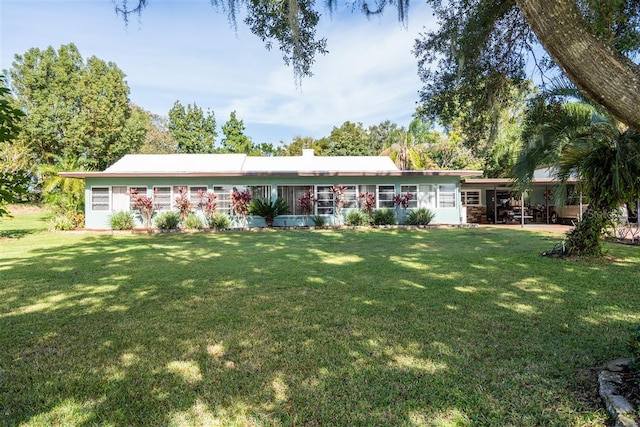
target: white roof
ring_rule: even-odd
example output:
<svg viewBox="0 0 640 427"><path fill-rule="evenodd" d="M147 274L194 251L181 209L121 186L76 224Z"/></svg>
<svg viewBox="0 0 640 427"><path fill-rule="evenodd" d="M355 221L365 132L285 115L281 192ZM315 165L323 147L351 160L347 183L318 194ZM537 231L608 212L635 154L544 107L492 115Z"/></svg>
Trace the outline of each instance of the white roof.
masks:
<svg viewBox="0 0 640 427"><path fill-rule="evenodd" d="M241 172L246 156L245 154L130 154L123 157L111 166L107 168L104 172L109 173L179 173L202 172L218 173L227 172Z"/></svg>
<svg viewBox="0 0 640 427"><path fill-rule="evenodd" d="M249 176L254 175L265 176L269 175L286 176L375 176L379 175L390 176L429 176L433 175L464 176L474 176L481 175L483 171L450 170L400 171L388 156L315 156L311 149L305 149L302 156L270 157L251 157L244 154L128 154L102 172L60 172L60 176L76 178L99 177L123 177L146 176L162 177L177 176Z"/></svg>

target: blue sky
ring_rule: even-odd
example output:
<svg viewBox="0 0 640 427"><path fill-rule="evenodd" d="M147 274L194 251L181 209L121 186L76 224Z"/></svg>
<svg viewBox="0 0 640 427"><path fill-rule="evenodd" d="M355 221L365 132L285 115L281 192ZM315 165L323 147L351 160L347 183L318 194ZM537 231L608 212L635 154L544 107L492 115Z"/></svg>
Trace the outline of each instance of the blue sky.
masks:
<svg viewBox="0 0 640 427"><path fill-rule="evenodd" d="M366 127L388 119L400 125L408 125L415 108L421 84L417 75L417 61L411 53L413 41L434 22L426 6L412 2L407 29L397 21L395 11L391 8L381 17L367 18L340 3L340 8L329 17L329 12L323 9L318 34L327 38L329 54L318 57L313 69L314 76L303 81L300 88L296 86L291 69L285 65L276 46L269 51L240 21L237 33L231 28L223 12L217 12L207 0L151 0L140 20L133 18L127 28L114 11L112 0L0 0L1 69L10 69L15 54L22 54L32 47L45 48L74 42L85 59L91 56L116 63L127 76L131 101L154 113L166 115L176 100L214 110L218 126L222 126L234 109L246 127L246 133L255 143L289 141L295 136L320 138L329 134L332 128L347 121L360 122Z"/></svg>

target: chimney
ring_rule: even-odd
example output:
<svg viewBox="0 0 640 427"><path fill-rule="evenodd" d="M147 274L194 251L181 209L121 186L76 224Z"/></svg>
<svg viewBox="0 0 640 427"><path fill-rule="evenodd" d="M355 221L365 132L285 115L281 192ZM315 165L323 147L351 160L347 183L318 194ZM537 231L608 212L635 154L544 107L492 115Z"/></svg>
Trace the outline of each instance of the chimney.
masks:
<svg viewBox="0 0 640 427"><path fill-rule="evenodd" d="M302 149L302 156L305 157L313 157L314 155L314 149Z"/></svg>

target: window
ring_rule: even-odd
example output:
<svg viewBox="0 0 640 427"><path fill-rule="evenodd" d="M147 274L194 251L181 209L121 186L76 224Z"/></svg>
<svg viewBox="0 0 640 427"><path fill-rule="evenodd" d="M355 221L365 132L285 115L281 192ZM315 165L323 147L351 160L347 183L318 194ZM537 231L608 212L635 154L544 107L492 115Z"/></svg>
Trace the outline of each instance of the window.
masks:
<svg viewBox="0 0 640 427"><path fill-rule="evenodd" d="M246 188L250 193L252 197L252 199L256 198L261 199L271 199L271 186L269 185L262 185L260 186L247 186Z"/></svg>
<svg viewBox="0 0 640 427"><path fill-rule="evenodd" d="M345 185L343 197L345 201L344 209L353 209L358 208L358 199L357 186L353 185Z"/></svg>
<svg viewBox="0 0 640 427"><path fill-rule="evenodd" d="M480 205L480 190L463 190L465 191L461 191L461 198L462 206L479 205Z"/></svg>
<svg viewBox="0 0 640 427"><path fill-rule="evenodd" d="M147 188L145 187L130 187L129 190L129 205L131 211L136 211L135 202L137 196L147 197Z"/></svg>
<svg viewBox="0 0 640 427"><path fill-rule="evenodd" d="M91 211L109 211L109 187L95 187L91 189Z"/></svg>
<svg viewBox="0 0 640 427"><path fill-rule="evenodd" d="M217 197L216 201L217 203L217 211L231 216L231 194L233 191L233 187L226 185L228 186L213 186L213 192Z"/></svg>
<svg viewBox="0 0 640 427"><path fill-rule="evenodd" d="M317 186L316 191L316 196L317 200L316 204L317 208L317 215L328 215L333 214L333 194L331 191L332 186Z"/></svg>
<svg viewBox="0 0 640 427"><path fill-rule="evenodd" d="M377 190L377 204L378 208L389 208L394 209L395 185L378 185Z"/></svg>
<svg viewBox="0 0 640 427"><path fill-rule="evenodd" d="M172 210L171 187L154 187L154 203L157 210L162 211Z"/></svg>
<svg viewBox="0 0 640 427"><path fill-rule="evenodd" d="M446 184L448 185L439 185L438 188L439 195L438 196L439 203L438 204L440 208L456 208L456 185Z"/></svg>
<svg viewBox="0 0 640 427"><path fill-rule="evenodd" d="M306 194L308 190L313 189L313 186L277 186L277 197L278 197L286 201L289 206L292 215L301 215L305 214L300 206L298 202L302 196Z"/></svg>
<svg viewBox="0 0 640 427"><path fill-rule="evenodd" d="M401 194L403 195L408 194L406 193L411 194L411 199L409 200L408 207L410 209L414 209L418 207L418 186L416 185L402 185L401 188Z"/></svg>
<svg viewBox="0 0 640 427"><path fill-rule="evenodd" d="M128 188L125 186L112 186L112 199L111 203L113 211L125 211L130 210L130 200L128 192Z"/></svg>
<svg viewBox="0 0 640 427"><path fill-rule="evenodd" d="M421 208L425 208L432 209L436 207L436 202L435 204L436 196L436 191L434 185L427 184L419 185L418 200L417 206Z"/></svg>

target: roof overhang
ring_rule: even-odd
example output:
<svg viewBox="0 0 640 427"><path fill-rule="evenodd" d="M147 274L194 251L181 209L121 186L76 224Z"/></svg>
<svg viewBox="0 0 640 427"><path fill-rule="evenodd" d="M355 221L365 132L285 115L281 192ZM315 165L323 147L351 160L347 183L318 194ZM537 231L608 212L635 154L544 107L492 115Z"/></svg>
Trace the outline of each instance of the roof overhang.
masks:
<svg viewBox="0 0 640 427"><path fill-rule="evenodd" d="M67 178L116 178L165 177L196 177L194 178L207 177L219 178L226 177L381 177L385 176L398 177L406 176L411 177L434 176L456 176L461 177L482 175L482 171L472 170L423 170L421 171L299 171L293 172L289 171L229 172L118 172L60 172L59 176Z"/></svg>
<svg viewBox="0 0 640 427"><path fill-rule="evenodd" d="M464 184L473 185L496 186L515 186L516 182L514 178L470 178L462 180ZM557 179L549 178L534 178L530 181L532 185L556 185L560 183ZM574 178L570 178L565 182L570 183L576 183L580 182L580 179Z"/></svg>

